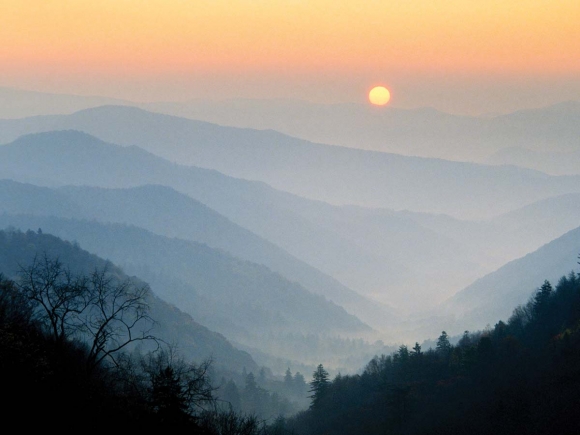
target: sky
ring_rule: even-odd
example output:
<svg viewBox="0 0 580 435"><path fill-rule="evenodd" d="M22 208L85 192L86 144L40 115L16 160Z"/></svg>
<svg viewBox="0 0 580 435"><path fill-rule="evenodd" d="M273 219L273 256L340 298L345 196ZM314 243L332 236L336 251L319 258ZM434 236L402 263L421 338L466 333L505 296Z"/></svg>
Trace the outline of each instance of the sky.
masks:
<svg viewBox="0 0 580 435"><path fill-rule="evenodd" d="M385 85L391 92L390 106L405 108L432 107L452 113L476 115L498 113L580 99L580 0L563 0L237 0L0 0L0 86L47 92L108 96L138 101L180 101L197 98L219 99L238 98L291 98L323 103L365 103L368 91L375 85Z"/></svg>

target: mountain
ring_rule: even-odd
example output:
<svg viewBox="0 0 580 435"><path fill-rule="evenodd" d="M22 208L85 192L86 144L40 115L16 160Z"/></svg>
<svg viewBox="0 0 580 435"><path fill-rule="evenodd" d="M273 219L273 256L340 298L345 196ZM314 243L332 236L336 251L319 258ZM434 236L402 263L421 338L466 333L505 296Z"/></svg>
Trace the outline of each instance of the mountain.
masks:
<svg viewBox="0 0 580 435"><path fill-rule="evenodd" d="M275 190L263 183L231 178L211 170L173 164L133 146L121 147L105 143L83 133L70 131L46 133L23 137L11 144L0 147L0 176L43 185L87 184L111 188L130 187L153 183L168 186L201 202L239 225L272 242L289 253L368 297L409 310L423 309L433 305L498 266L497 262L489 261L473 247L468 238L455 238L409 219L404 214L386 210L374 212L354 207L338 207ZM407 295L421 292L422 298L412 300ZM161 194L156 194L156 201L162 201L168 207ZM159 222L170 218L159 215L155 218ZM144 202L147 195L140 194Z"/></svg>
<svg viewBox="0 0 580 435"><path fill-rule="evenodd" d="M144 277L161 297L176 305L202 323L232 339L254 342L258 336L264 341L268 335L294 332L309 334L345 335L370 333L370 328L335 304L272 272L264 266L237 259L226 253L198 243L155 235L143 229L117 224L100 224L96 222L25 215L12 215L2 214L0 218L1 227L16 226L21 229L38 228L66 239L79 242L98 255L124 266L127 270Z"/></svg>
<svg viewBox="0 0 580 435"><path fill-rule="evenodd" d="M157 337L169 343L178 343L180 355L185 358L200 362L209 358L213 359L215 368L223 372L241 372L244 368L255 371L258 367L249 354L236 348L222 335L212 331L193 320L190 315L161 299L154 290L148 301L150 308L150 315L157 323L151 332ZM129 278L122 270L110 262L90 253L76 245L49 234L32 231L21 232L15 229L0 231L0 271L6 278L16 278L21 266L26 267L37 256L47 255L51 258L58 258L72 273L91 273L95 268L102 269L106 266L110 272L114 273L121 279ZM138 278L132 277L142 283Z"/></svg>
<svg viewBox="0 0 580 435"><path fill-rule="evenodd" d="M427 231L421 231L417 225L385 215L380 218L360 218L356 226L352 225L363 212L304 199L273 189L262 183L231 178L215 171L173 164L134 147L121 147L104 143L95 138L79 132L67 131L26 136L9 145L0 147L0 176L37 184L51 186L79 184L109 187L131 187L154 183L167 186L198 200L231 220L281 247L289 253L362 293L386 303L405 304L411 309L419 303L431 302L439 297L435 292L441 288L442 271L461 264L464 272L454 274L446 284L460 288L477 277L478 268L455 244ZM170 208L178 217L185 210L198 207L185 199L160 188L151 188L134 194L117 192L114 206L97 205L105 194L96 190L77 196L97 213L120 213L131 210L118 205L130 201L141 211L116 218L124 222L147 219L151 213L156 213L153 231L160 227L175 236L166 224L167 218L176 222L172 212L165 215ZM430 298L413 301L408 295L422 283L423 293L431 292ZM273 258L266 264L292 279L302 279L299 273L290 274L276 265ZM256 261L265 261L269 254L249 257L247 252L244 257ZM185 216L178 225L185 230L192 229ZM312 291L325 292L312 287L323 283L304 282ZM157 209L151 207L156 201L165 205ZM377 311L361 307L372 316ZM333 291L328 297L335 298L339 292ZM401 265L400 257L410 261ZM418 260L425 260L418 268ZM213 226L204 224L204 230ZM338 303L347 304L346 298ZM246 252L250 246L242 245ZM228 249L232 246L216 245ZM349 309L356 305L350 301ZM427 247L422 253L418 248ZM240 255L239 249L233 254Z"/></svg>
<svg viewBox="0 0 580 435"><path fill-rule="evenodd" d="M314 293L322 295L340 305L378 330L386 330L398 317L393 310L383 305L367 299L335 280L289 254L275 245L239 226L202 204L170 188L158 185L148 185L127 189L107 189L82 186L66 186L55 190L7 180L0 180L0 212L12 214L28 214L94 220L134 225L164 236L199 242L228 252L239 258L265 265L289 279L297 282Z"/></svg>
<svg viewBox="0 0 580 435"><path fill-rule="evenodd" d="M580 133L580 102L570 101L544 107L488 117L457 116L429 108L403 109L392 107L374 107L367 104L320 104L296 100L283 100L232 99L219 101L199 100L174 103L151 103L139 106L147 110L239 128L270 129L306 140L349 147L416 156L462 161L482 162L493 153L503 148L516 146L533 150L569 152L578 149L577 137Z"/></svg>
<svg viewBox="0 0 580 435"><path fill-rule="evenodd" d="M537 151L568 152L578 149L577 137L580 133L580 102L570 101L544 107L485 117L461 116L449 114L430 108L404 109L393 107L374 107L367 104L320 104L306 101L286 99L229 99L217 101L200 99L183 102L163 102L141 103L94 97L48 94L5 88L0 88L0 118L23 118L37 115L68 114L74 111L110 104L139 107L149 111L213 123L218 125L261 130L272 130L309 141L414 156L448 159L448 160L485 162L488 157L504 148L515 147ZM119 144L114 138L102 138ZM78 128L72 126L49 129Z"/></svg>
<svg viewBox="0 0 580 435"><path fill-rule="evenodd" d="M23 118L42 115L53 115L73 113L80 110L88 108L111 104L132 104L132 103L118 99L95 96L86 96L38 92L0 86L0 118L12 119Z"/></svg>
<svg viewBox="0 0 580 435"><path fill-rule="evenodd" d="M106 106L82 111L69 115L0 121L1 141L7 142L24 133L62 129L74 129L83 131L110 142L122 145L136 145L171 161L214 169L231 176L263 181L275 188L301 196L340 205L344 204L449 214L456 217L483 218L509 211L545 197L578 191L580 176L554 177L536 171L506 166L496 166L414 157L319 144L293 138L276 132L234 128L144 111L136 108L117 106Z"/></svg>
<svg viewBox="0 0 580 435"><path fill-rule="evenodd" d="M556 284L559 278L577 270L580 251L580 226L557 238L535 251L521 258L512 261L495 271L479 279L442 304L439 311L448 314L457 313L456 320L458 325L466 329L475 329L484 327L488 323L495 322L499 319L507 319L515 306L526 303L530 296L546 278ZM452 333L461 333L457 330Z"/></svg>
<svg viewBox="0 0 580 435"><path fill-rule="evenodd" d="M513 211L489 219L476 221L466 221L454 219L447 216L437 216L404 211L403 215L416 222L420 225L456 241L467 240L483 254L480 258L495 269L509 261L523 256L580 225L580 194L573 193L543 199Z"/></svg>
<svg viewBox="0 0 580 435"><path fill-rule="evenodd" d="M538 151L515 147L510 147L501 149L487 158L485 163L497 165L513 165L537 170L554 175L574 175L580 173L580 150L570 152Z"/></svg>

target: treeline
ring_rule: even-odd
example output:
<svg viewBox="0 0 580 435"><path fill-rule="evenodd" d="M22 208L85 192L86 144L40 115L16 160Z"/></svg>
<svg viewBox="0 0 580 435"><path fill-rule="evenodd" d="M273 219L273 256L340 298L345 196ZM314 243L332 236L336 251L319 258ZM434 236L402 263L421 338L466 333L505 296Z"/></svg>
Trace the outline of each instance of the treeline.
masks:
<svg viewBox="0 0 580 435"><path fill-rule="evenodd" d="M303 375L298 371L293 376L289 368L283 380L279 380L273 377L268 369L262 367L257 376L252 372L241 374L240 379L236 383L232 378L227 381L223 378L217 394L220 400L226 402L234 411L248 415L254 415L262 420L271 422L280 417L288 417L308 407L308 387Z"/></svg>
<svg viewBox="0 0 580 435"><path fill-rule="evenodd" d="M425 350L417 343L411 348L402 345L395 353L374 357L360 375L338 376L331 381L321 365L313 378L311 408L283 422L286 428L300 435L321 434L338 435L367 434L495 434L580 434L580 316L580 275L573 273L561 278L555 287L546 280L525 305L517 307L510 318L482 331L465 333L456 345L451 344L445 331L438 338L436 347Z"/></svg>
<svg viewBox="0 0 580 435"><path fill-rule="evenodd" d="M277 434L276 424L268 426L255 415L237 412L218 398L210 376L211 360L196 364L187 362L179 356L174 347L148 334L148 326L155 320L148 317L147 289L106 270L96 270L90 274L73 274L56 259L45 256L22 268L17 279L8 279L0 274L0 380L2 387L4 425L40 429L50 426L114 431L119 430L184 429L192 433L215 435L238 434L242 435Z"/></svg>

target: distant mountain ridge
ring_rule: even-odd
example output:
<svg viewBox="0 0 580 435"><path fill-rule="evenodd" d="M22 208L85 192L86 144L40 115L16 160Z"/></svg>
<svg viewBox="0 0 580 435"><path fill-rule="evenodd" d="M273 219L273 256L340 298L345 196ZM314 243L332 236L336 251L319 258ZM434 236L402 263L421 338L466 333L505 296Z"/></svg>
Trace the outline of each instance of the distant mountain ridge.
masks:
<svg viewBox="0 0 580 435"><path fill-rule="evenodd" d="M400 109L393 107L373 107L367 104L344 103L340 104L322 104L290 99L230 99L218 101L200 99L183 102L163 102L141 103L97 97L51 94L4 88L0 88L0 118L21 118L39 115L70 114L75 111L111 104L139 107L145 110L228 126L261 130L273 130L308 141L415 156L441 158L450 160L483 162L490 156L503 148L518 147L539 151L569 152L578 149L580 102L567 101L540 108L519 110L511 113L482 117L452 115L432 108Z"/></svg>
<svg viewBox="0 0 580 435"><path fill-rule="evenodd" d="M147 279L156 293L210 328L238 341L259 340L267 342L266 335L294 332L316 334L341 335L370 333L371 329L355 317L346 313L343 308L309 292L300 286L285 279L263 266L239 260L224 252L193 242L159 236L139 228L116 224L104 224L92 221L25 215L0 214L0 227L37 228L70 241L76 241L101 256L124 266L129 270Z"/></svg>
<svg viewBox="0 0 580 435"><path fill-rule="evenodd" d="M452 240L438 230L439 235L419 226L401 214L397 217L389 213L364 215L346 207L338 207L302 198L273 189L264 183L232 178L211 170L173 164L133 146L121 147L105 143L83 133L70 131L46 133L23 137L10 145L0 146L0 176L41 185L54 186L80 184L114 188L136 187L146 184L163 184L198 200L237 224L276 244L291 254L363 294L390 304L407 303L409 308L416 308L416 303L408 298L409 291L420 288L426 293L420 302L427 304L440 297L441 287L450 294L482 275L485 269L480 269L481 256L467 252L464 238ZM529 179L519 177L520 186L535 196L540 194L529 181L562 181L541 174ZM411 267L408 261L417 255L423 263L421 268ZM445 275L445 267L455 267L456 273ZM571 183L570 190L580 189L580 184ZM489 191L489 199L495 198L494 191ZM565 178L564 183L574 180Z"/></svg>
<svg viewBox="0 0 580 435"><path fill-rule="evenodd" d="M244 368L255 371L258 367L249 354L237 349L222 335L212 331L193 320L191 316L160 298L154 291L149 301L151 309L150 315L158 323L151 333L169 343L178 342L180 356L200 362L211 357L216 367L222 372L241 372ZM15 278L21 266L25 267L37 256L47 255L52 259L58 258L65 267L75 273L90 273L96 268L101 269L105 266L122 278L128 276L115 265L79 247L52 235L29 230L24 232L0 230L0 272L7 278Z"/></svg>
<svg viewBox="0 0 580 435"><path fill-rule="evenodd" d="M580 173L580 150L576 151L564 152L546 151L548 150L539 151L526 149L519 147L508 147L500 150L488 157L484 162L496 165L512 165L534 169L553 175L572 175Z"/></svg>
<svg viewBox="0 0 580 435"><path fill-rule="evenodd" d="M96 219L102 222L111 222L135 225L161 235L199 242L224 250L242 259L265 265L289 279L297 282L314 293L322 295L347 309L351 313L361 317L378 329L384 329L398 317L392 309L367 299L269 242L242 228L200 203L167 187L156 185L148 185L127 189L110 189L68 186L56 189L44 188L0 179L0 211L12 214L27 214L82 219Z"/></svg>
<svg viewBox="0 0 580 435"><path fill-rule="evenodd" d="M276 188L309 198L336 204L354 204L369 207L382 207L449 214L458 217L484 217L505 212L545 197L577 191L580 177L550 177L539 172L511 167L480 165L359 150L304 141L274 132L232 128L144 111L133 107L107 106L82 111L69 115L0 121L0 141L6 142L28 132L68 129L81 130L107 141L122 145L136 145L171 161L213 169L234 177L263 181Z"/></svg>
<svg viewBox="0 0 580 435"><path fill-rule="evenodd" d="M236 99L220 101L199 100L177 103L151 103L139 106L148 110L226 125L246 128L271 129L310 141L414 156L419 156L460 161L473 161L484 162L486 157L505 147L519 146L534 150L557 150L561 152L579 150L576 138L580 133L580 101L567 101L540 108L519 110L511 113L486 117L452 115L432 108L400 109L393 107L374 107L364 104L319 104L295 100L266 100Z"/></svg>
<svg viewBox="0 0 580 435"><path fill-rule="evenodd" d="M176 165L134 147L121 147L104 143L95 138L79 132L54 132L24 137L11 144L0 147L0 177L52 187L71 184L119 188L137 187L146 184L160 184L168 186L201 202L240 225L269 240L326 273L343 275L353 281L361 277L377 289L385 289L384 285L377 277L384 276L389 279L393 289L414 275L398 264L394 256L392 262L386 262L363 248L339 235L333 234L321 224L306 218L296 211L325 205L309 201L284 192L277 191L262 183L231 178L212 170ZM362 265L365 270L356 269L352 265ZM371 275L366 270L373 270Z"/></svg>
<svg viewBox="0 0 580 435"><path fill-rule="evenodd" d="M578 270L578 262L580 254L580 226L568 232L531 253L521 258L512 261L495 271L479 279L458 293L443 304L440 311L448 313L465 313L457 318L457 324L467 328L483 328L486 323L509 318L514 307L521 304L525 303L541 283L547 278L555 285L558 279Z"/></svg>

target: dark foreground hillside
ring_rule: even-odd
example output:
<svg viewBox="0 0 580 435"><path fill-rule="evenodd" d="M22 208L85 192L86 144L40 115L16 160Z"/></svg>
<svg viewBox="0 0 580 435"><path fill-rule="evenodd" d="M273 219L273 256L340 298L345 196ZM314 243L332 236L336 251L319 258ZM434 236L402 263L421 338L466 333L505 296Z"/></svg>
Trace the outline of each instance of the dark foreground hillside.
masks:
<svg viewBox="0 0 580 435"><path fill-rule="evenodd" d="M300 435L319 434L337 435L366 434L484 434L580 434L580 275L572 272L560 279L555 288L548 280L543 283L527 304L517 307L507 322L501 321L485 330L473 333L467 331L454 347L444 331L438 339L436 349L422 350L418 343L411 349L404 345L393 355L376 357L368 363L361 375L339 376L330 382L322 367L312 384L313 395L311 408L287 421L286 425Z"/></svg>
<svg viewBox="0 0 580 435"><path fill-rule="evenodd" d="M188 363L169 353L145 354L146 348L133 347L132 352L99 360L108 347L99 348L99 336L92 328L94 319L83 319L84 308L61 298L64 305L54 304L58 328L53 328L52 315L33 298L35 285L49 282L47 274L42 281L27 281L25 276L0 277L0 377L6 424L23 424L19 416L23 412L36 417L25 424L30 428L42 428L55 422L73 427L98 429L168 429L215 435L291 434L296 435L455 434L492 435L515 434L580 434L580 274L571 271L554 285L545 280L525 305L518 306L509 318L481 331L464 333L455 346L444 330L438 338L435 349L422 349L417 342L412 349L403 345L393 354L374 357L359 375L337 376L331 381L322 364L312 375L310 408L293 416L262 422L250 414L243 414L220 403L211 384L212 365L204 361ZM0 232L5 263L18 258L50 240L52 236L31 232L16 232ZM65 287L49 283L53 296L76 288L78 281L64 279ZM79 250L79 255L70 258L71 268L80 268L78 262L85 254ZM102 301L91 297L83 304L103 307ZM112 336L104 335L104 343L111 344ZM293 382L289 369L284 382ZM113 270L115 277L121 277L119 270ZM254 383L254 392L263 392Z"/></svg>
<svg viewBox="0 0 580 435"><path fill-rule="evenodd" d="M196 323L187 315L156 297L144 282L124 274L118 267L63 240L43 232L0 231L0 377L4 422L8 426L18 425L30 429L42 429L51 426L109 430L180 429L192 433L222 435L240 433L251 435L271 431L253 414L242 414L239 409L223 399L222 380L238 371L257 371L258 367L249 354L236 349L222 336ZM286 402L260 388L272 409ZM244 398L245 390L238 395L238 402Z"/></svg>

